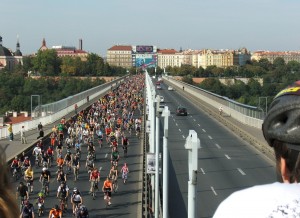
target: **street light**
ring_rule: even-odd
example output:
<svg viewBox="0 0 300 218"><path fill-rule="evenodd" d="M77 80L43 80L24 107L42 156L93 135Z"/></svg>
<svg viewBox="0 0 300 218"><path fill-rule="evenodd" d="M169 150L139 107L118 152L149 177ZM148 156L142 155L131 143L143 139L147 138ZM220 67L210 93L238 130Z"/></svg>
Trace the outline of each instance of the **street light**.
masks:
<svg viewBox="0 0 300 218"><path fill-rule="evenodd" d="M197 181L198 161L198 150L200 147L200 140L197 136L197 133L193 130L189 130L189 134L187 138L186 139L185 147L188 151L189 174L188 189L188 218L193 218L197 217L197 211L195 207L197 203L197 194L196 196L197 190Z"/></svg>

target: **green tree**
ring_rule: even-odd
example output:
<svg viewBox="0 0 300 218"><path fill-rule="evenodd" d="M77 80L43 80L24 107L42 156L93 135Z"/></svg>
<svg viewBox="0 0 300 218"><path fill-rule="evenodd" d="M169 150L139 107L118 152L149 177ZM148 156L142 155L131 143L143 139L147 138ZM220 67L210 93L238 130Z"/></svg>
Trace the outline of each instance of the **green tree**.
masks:
<svg viewBox="0 0 300 218"><path fill-rule="evenodd" d="M39 51L36 56L33 60L33 69L37 72L38 72L42 75L53 76L58 75L60 72L61 59L59 59L55 50L53 49L49 49L44 51Z"/></svg>

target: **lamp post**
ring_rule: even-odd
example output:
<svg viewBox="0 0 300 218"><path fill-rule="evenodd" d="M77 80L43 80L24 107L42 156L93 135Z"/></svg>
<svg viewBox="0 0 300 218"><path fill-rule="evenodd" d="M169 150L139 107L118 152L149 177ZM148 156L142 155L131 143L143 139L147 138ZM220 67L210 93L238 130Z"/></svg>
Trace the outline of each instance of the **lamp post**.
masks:
<svg viewBox="0 0 300 218"><path fill-rule="evenodd" d="M267 109L268 105L267 107L268 99L268 97L259 97L259 107L261 107L261 98L263 100L264 98L265 102L265 114L267 114L268 107Z"/></svg>
<svg viewBox="0 0 300 218"><path fill-rule="evenodd" d="M155 163L156 161L155 170L155 218L158 218L159 212L159 111L160 101L160 97L161 96L157 95L155 100L156 104L156 116L155 135Z"/></svg>
<svg viewBox="0 0 300 218"><path fill-rule="evenodd" d="M197 212L195 208L195 207L197 203L197 194L196 196L197 190L197 180L198 160L198 150L200 147L200 140L197 136L197 133L193 130L189 130L189 134L186 140L185 147L188 151L188 157L189 171L188 192L188 218L196 218L197 216Z"/></svg>
<svg viewBox="0 0 300 218"><path fill-rule="evenodd" d="M164 128L163 147L163 218L168 218L169 213L168 212L168 174L169 170L168 163L169 162L168 155L168 143L167 145L168 139L168 125L170 113L170 111L168 108L168 106L165 106L163 111L162 113L162 117L164 117Z"/></svg>
<svg viewBox="0 0 300 218"><path fill-rule="evenodd" d="M33 117L33 98L36 97L37 97L38 103L39 114L41 111L40 112L41 108L40 109L41 104L40 99L41 99L40 95L31 95L31 120ZM34 117L36 117L36 114L34 114Z"/></svg>

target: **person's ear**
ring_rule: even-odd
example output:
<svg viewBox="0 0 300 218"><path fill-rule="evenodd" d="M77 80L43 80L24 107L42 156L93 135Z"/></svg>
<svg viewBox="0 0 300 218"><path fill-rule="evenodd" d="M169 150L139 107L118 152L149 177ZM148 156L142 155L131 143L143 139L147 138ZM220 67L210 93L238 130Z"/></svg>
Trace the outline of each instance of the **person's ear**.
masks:
<svg viewBox="0 0 300 218"><path fill-rule="evenodd" d="M280 170L282 179L284 183L290 183L290 173L286 165L286 161L285 159L281 157L280 160Z"/></svg>

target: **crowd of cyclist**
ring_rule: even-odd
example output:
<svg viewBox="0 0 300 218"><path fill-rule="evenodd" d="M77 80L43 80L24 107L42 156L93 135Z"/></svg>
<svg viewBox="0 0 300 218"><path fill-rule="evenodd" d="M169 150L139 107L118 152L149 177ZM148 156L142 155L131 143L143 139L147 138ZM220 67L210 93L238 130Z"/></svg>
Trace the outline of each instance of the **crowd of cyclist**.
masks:
<svg viewBox="0 0 300 218"><path fill-rule="evenodd" d="M90 183L89 192L95 200L96 192L102 187L99 187L100 177L100 166L96 166L95 161L97 157L97 152L96 145L101 148L105 146L111 150L109 158L111 168L107 169L108 175L101 175L103 183L102 188L107 206L111 205L112 192L117 190L118 186L117 183L120 173L122 178L122 182L126 184L129 169L126 163L126 158L129 145L129 136L135 135L140 138L144 100L143 96L144 84L144 75L135 75L118 84L113 88L104 96L99 99L88 108L77 113L68 121L64 117L57 126L54 126L50 135L50 144L46 145L42 139L37 144L31 153L35 158L34 165L24 153L14 159L11 164L11 168L13 176L20 175L20 182L16 193L20 203L21 217L31 217L34 213L33 200L37 205L38 216L45 213L45 203L50 190L56 190L57 204L49 211L49 217L55 218L62 217L68 206L69 201L72 205L72 212L75 217L84 218L88 218L88 210L84 203L84 197L79 189L75 187L71 190L67 183L71 180L78 181L80 173L88 173ZM83 149L87 154L85 164L86 172L79 172L80 166L84 161L82 157ZM36 181L40 181L42 187L36 198L32 197L34 191L38 191L34 188ZM58 188L50 187L50 182L53 178L59 183ZM39 176L35 175L33 169L39 167L43 168ZM56 173L50 173L49 167L57 167Z"/></svg>

